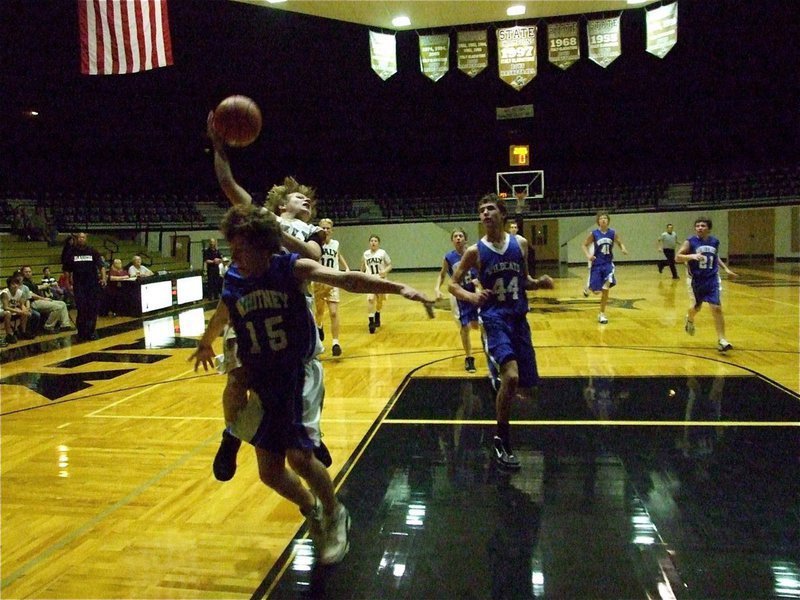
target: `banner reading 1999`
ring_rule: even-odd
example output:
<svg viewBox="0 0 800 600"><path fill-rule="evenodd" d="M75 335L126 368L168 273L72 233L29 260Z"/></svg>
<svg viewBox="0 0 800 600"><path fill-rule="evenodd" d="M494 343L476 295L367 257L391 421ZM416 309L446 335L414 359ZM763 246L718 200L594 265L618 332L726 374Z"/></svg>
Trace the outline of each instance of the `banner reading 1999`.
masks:
<svg viewBox="0 0 800 600"><path fill-rule="evenodd" d="M517 27L497 29L498 49L498 65L499 75L502 80L518 91L530 82L537 75L537 53L536 48L537 26L517 26Z"/></svg>

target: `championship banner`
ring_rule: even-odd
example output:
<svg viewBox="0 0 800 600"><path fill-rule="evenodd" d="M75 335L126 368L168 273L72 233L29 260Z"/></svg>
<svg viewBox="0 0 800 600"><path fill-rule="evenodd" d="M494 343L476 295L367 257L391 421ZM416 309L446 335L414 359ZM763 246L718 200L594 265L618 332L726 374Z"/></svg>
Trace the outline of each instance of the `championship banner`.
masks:
<svg viewBox="0 0 800 600"><path fill-rule="evenodd" d="M548 56L549 62L565 70L580 59L580 51L578 27L578 22L563 22L561 23L550 23L547 25L548 45Z"/></svg>
<svg viewBox="0 0 800 600"><path fill-rule="evenodd" d="M497 29L498 51L498 71L501 79L518 91L530 82L537 75L537 61L536 42L537 26L518 26L517 27Z"/></svg>
<svg viewBox="0 0 800 600"><path fill-rule="evenodd" d="M620 16L615 18L592 20L587 20L588 55L590 59L605 68L621 55Z"/></svg>
<svg viewBox="0 0 800 600"><path fill-rule="evenodd" d="M397 72L396 45L396 39L394 35L377 33L378 32L369 31L371 62L372 69L385 81Z"/></svg>
<svg viewBox="0 0 800 600"><path fill-rule="evenodd" d="M458 69L465 73L470 77L474 77L485 69L488 65L488 43L486 30L480 31L461 31L457 32L457 53Z"/></svg>
<svg viewBox="0 0 800 600"><path fill-rule="evenodd" d="M448 34L439 34L435 35L419 35L420 68L423 74L435 82L442 78L449 71L449 51L450 39Z"/></svg>
<svg viewBox="0 0 800 600"><path fill-rule="evenodd" d="M661 6L657 8L646 12L647 46L646 51L662 59L672 48L676 44L677 40L678 11L677 10L678 4L675 2L669 5Z"/></svg>

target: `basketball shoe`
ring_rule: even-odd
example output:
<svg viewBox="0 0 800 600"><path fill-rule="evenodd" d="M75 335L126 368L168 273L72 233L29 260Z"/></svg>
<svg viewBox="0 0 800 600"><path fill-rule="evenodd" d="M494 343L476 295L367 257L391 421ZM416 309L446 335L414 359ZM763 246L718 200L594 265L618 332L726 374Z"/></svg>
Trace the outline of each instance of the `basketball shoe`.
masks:
<svg viewBox="0 0 800 600"><path fill-rule="evenodd" d="M237 455L242 442L225 429L222 434L222 440L213 463L213 472L216 479L220 481L229 481L235 474L237 466Z"/></svg>
<svg viewBox="0 0 800 600"><path fill-rule="evenodd" d="M520 469L520 462L511 449L503 441L499 436L494 436L493 445L493 453L495 461L501 466L509 469L516 470Z"/></svg>

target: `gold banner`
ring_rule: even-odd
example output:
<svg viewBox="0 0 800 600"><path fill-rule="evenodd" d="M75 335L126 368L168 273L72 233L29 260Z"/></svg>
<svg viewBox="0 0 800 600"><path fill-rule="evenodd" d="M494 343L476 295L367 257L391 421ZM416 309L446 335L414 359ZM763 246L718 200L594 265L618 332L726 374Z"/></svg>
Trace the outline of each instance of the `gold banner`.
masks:
<svg viewBox="0 0 800 600"><path fill-rule="evenodd" d="M547 25L548 43L548 58L550 62L563 70L565 70L580 59L580 52L578 22L563 22L561 23L550 23Z"/></svg>
<svg viewBox="0 0 800 600"><path fill-rule="evenodd" d="M587 21L588 56L593 61L605 68L621 55L620 18L615 16L615 18L592 20Z"/></svg>
<svg viewBox="0 0 800 600"><path fill-rule="evenodd" d="M646 12L647 40L646 51L662 59L668 53L677 42L678 28L678 4L675 2L669 5L661 6L657 8Z"/></svg>
<svg viewBox="0 0 800 600"><path fill-rule="evenodd" d="M488 65L488 43L486 30L480 31L461 31L457 32L457 51L458 69L465 73L470 77L474 77L485 69Z"/></svg>
<svg viewBox="0 0 800 600"><path fill-rule="evenodd" d="M517 26L517 27L497 29L498 51L498 65L499 75L502 80L518 91L530 82L537 75L537 61L536 42L537 26Z"/></svg>
<svg viewBox="0 0 800 600"><path fill-rule="evenodd" d="M450 39L448 34L439 34L435 35L419 35L420 66L422 73L435 82L443 77L449 69L449 47Z"/></svg>
<svg viewBox="0 0 800 600"><path fill-rule="evenodd" d="M369 30L371 63L372 69L380 76L382 80L386 80L392 76L397 72L396 45L396 39L394 35L377 33Z"/></svg>

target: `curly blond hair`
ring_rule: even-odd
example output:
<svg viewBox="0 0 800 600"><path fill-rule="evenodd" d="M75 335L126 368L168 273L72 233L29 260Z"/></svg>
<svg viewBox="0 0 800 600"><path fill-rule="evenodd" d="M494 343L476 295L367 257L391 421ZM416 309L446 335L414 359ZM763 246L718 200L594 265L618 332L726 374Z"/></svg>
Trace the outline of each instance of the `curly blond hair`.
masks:
<svg viewBox="0 0 800 600"><path fill-rule="evenodd" d="M315 200L315 190L311 187L300 184L292 176L286 176L282 185L275 185L267 192L266 205L274 214L280 214L280 207L285 205L290 194L297 193L303 194L309 198L311 207L312 214L314 214L316 201Z"/></svg>

